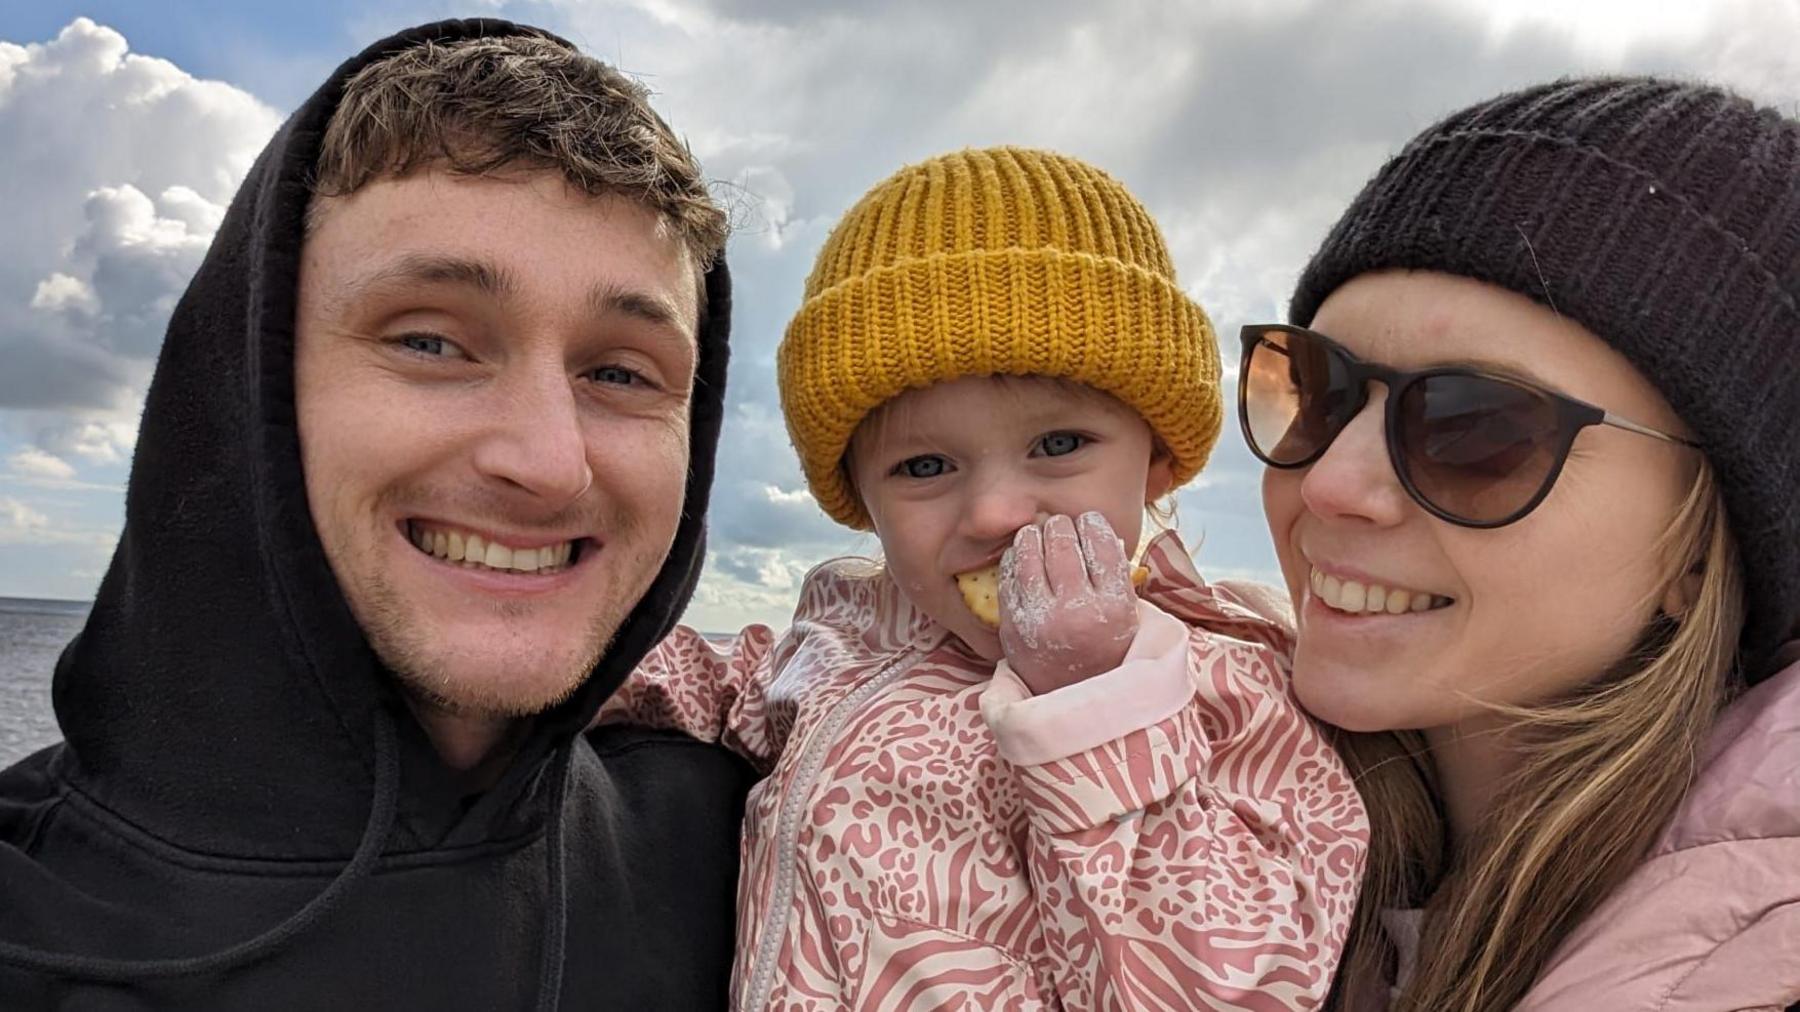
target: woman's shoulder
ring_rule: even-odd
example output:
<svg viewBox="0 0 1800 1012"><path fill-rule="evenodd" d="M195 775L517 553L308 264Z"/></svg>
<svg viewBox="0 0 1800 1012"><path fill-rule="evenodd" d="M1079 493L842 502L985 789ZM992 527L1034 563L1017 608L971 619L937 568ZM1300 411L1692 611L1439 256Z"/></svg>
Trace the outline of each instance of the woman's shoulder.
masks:
<svg viewBox="0 0 1800 1012"><path fill-rule="evenodd" d="M1727 707L1715 727L1695 781L1654 852L1658 855L1735 841L1784 838L1800 840L1800 661L1796 661L1746 692ZM1795 882L1800 882L1799 862L1791 867Z"/></svg>
<svg viewBox="0 0 1800 1012"><path fill-rule="evenodd" d="M1563 945L1521 1009L1542 1012L1603 1007L1637 1007L1629 999L1655 997L1668 1012L1724 1008L1784 1007L1800 998L1800 664L1793 664L1734 701L1720 719L1696 781L1651 855Z"/></svg>

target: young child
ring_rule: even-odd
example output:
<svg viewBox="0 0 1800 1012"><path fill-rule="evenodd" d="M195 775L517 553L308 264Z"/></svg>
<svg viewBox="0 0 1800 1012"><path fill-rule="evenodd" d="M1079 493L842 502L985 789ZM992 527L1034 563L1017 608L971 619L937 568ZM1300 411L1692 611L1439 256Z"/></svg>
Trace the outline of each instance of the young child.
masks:
<svg viewBox="0 0 1800 1012"><path fill-rule="evenodd" d="M1219 434L1222 406L1215 337L1202 310L1179 291L1159 229L1118 182L1086 164L1047 152L1003 148L950 154L903 170L868 192L827 239L778 354L783 408L813 494L836 521L877 533L885 561L834 559L809 573L787 633L752 625L723 650L683 627L662 644L604 710L601 719L670 726L738 750L766 773L746 811L732 1003L735 1009L1309 1009L1324 1000L1351 915L1368 832L1362 807L1342 766L1288 694L1285 627L1229 591L1202 581L1173 532L1147 545L1140 598L1130 561L1147 506L1198 472ZM981 617L986 569L999 563L997 629Z"/></svg>

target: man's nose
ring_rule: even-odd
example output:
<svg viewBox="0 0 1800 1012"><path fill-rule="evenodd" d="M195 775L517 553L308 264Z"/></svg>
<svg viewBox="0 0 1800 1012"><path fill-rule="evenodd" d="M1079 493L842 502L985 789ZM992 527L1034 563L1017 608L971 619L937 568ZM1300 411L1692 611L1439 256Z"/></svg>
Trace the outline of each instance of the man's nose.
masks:
<svg viewBox="0 0 1800 1012"><path fill-rule="evenodd" d="M560 364L521 364L494 389L494 397L484 406L492 415L481 424L485 434L476 447L474 464L480 473L527 492L556 508L577 500L592 485L593 475L588 458L588 444L575 388Z"/></svg>
<svg viewBox="0 0 1800 1012"><path fill-rule="evenodd" d="M1384 526L1399 523L1413 506L1399 481L1388 452L1384 427L1386 388L1375 384L1362 410L1337 434L1323 455L1308 468L1301 485L1301 496L1309 512L1323 518L1367 520Z"/></svg>

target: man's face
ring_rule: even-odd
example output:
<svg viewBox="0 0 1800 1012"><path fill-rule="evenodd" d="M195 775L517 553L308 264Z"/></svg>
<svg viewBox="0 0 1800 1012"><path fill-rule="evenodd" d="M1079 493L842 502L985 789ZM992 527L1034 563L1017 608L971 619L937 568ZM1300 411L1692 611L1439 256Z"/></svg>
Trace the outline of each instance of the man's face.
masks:
<svg viewBox="0 0 1800 1012"><path fill-rule="evenodd" d="M695 264L686 246L652 211L623 197L587 197L547 171L475 179L432 172L376 182L345 198L325 198L303 252L296 338L297 408L308 502L333 573L373 647L419 701L459 714L504 717L536 713L568 697L586 676L666 559L681 514L689 452L688 421L697 354Z"/></svg>

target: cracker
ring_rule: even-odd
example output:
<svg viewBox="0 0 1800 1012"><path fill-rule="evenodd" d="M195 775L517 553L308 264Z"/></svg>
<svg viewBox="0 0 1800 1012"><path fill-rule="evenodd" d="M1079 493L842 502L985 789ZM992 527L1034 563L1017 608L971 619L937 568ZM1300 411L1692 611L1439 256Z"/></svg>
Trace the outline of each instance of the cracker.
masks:
<svg viewBox="0 0 1800 1012"><path fill-rule="evenodd" d="M956 580L968 609L988 628L997 628L999 624L998 566L989 566L981 569L958 574Z"/></svg>
<svg viewBox="0 0 1800 1012"><path fill-rule="evenodd" d="M966 605L983 624L990 628L998 628L999 620L998 579L998 566L989 566L959 574L955 578ZM1131 581L1134 588L1142 586L1149 575L1148 568L1136 565L1131 574Z"/></svg>

